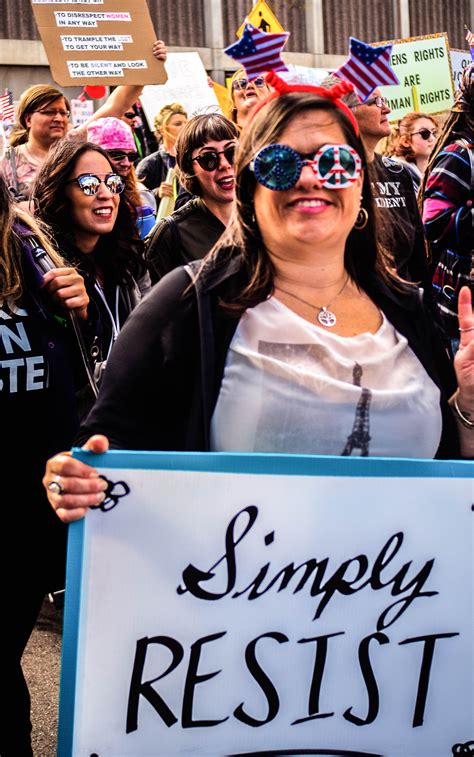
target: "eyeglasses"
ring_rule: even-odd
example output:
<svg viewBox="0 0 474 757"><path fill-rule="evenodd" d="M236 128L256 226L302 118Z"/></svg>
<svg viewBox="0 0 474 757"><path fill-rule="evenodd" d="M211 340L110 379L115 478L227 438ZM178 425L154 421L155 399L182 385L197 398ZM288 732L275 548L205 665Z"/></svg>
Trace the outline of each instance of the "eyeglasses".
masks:
<svg viewBox="0 0 474 757"><path fill-rule="evenodd" d="M67 181L66 184L77 183L82 192L87 196L93 196L97 193L102 182L112 194L120 194L125 188L125 183L122 177L114 172L106 175L104 179L94 174L83 174Z"/></svg>
<svg viewBox="0 0 474 757"><path fill-rule="evenodd" d="M282 191L292 188L299 180L303 167L307 165L311 167L315 175L325 188L332 189L344 189L360 177L362 169L361 159L357 152L349 145L323 145L314 155L312 159L306 159L291 147L281 144L271 144L261 149L250 164L250 168L261 185L275 191Z"/></svg>
<svg viewBox="0 0 474 757"><path fill-rule="evenodd" d="M51 118L55 117L57 114L63 118L68 118L70 114L70 111L64 109L58 108L46 108L48 109L33 111L39 113L45 116Z"/></svg>
<svg viewBox="0 0 474 757"><path fill-rule="evenodd" d="M381 108L388 105L388 102L386 98L381 96L376 96L371 98L364 102L357 103L351 106L351 108L358 107L364 105L370 106L375 104L379 108Z"/></svg>
<svg viewBox="0 0 474 757"><path fill-rule="evenodd" d="M192 161L197 161L201 168L206 171L211 172L217 169L220 163L219 156L223 154L227 162L231 165L233 165L236 146L235 144L231 144L222 151L210 150L204 152L192 159Z"/></svg>
<svg viewBox="0 0 474 757"><path fill-rule="evenodd" d="M434 139L438 136L438 132L436 129L430 130L426 128L427 129L421 129L417 132L412 132L410 136L412 136L418 134L422 137L423 140L427 141L432 135Z"/></svg>
<svg viewBox="0 0 474 757"><path fill-rule="evenodd" d="M112 160L119 162L127 158L130 163L134 163L138 157L138 152L129 152L116 149L114 150L107 150L107 153Z"/></svg>
<svg viewBox="0 0 474 757"><path fill-rule="evenodd" d="M136 117L136 114L133 112L126 112L125 114L124 112L124 117L131 119Z"/></svg>
<svg viewBox="0 0 474 757"><path fill-rule="evenodd" d="M241 91L247 88L249 83L254 85L258 88L262 88L266 86L266 83L264 77L260 76L251 81L246 78L242 78L236 79L232 82L232 91Z"/></svg>

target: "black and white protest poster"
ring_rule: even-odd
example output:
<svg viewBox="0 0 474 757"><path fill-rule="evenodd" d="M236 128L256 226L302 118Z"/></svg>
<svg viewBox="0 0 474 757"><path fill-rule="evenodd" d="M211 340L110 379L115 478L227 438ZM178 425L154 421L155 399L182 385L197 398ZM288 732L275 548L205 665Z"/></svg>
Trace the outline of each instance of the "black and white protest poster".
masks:
<svg viewBox="0 0 474 757"><path fill-rule="evenodd" d="M462 462L246 454L109 452L100 456L77 450L74 454L95 466L108 482L106 502L70 527L60 704L59 755L89 757L201 755L325 755L371 757L448 757L459 752L473 740L473 498L472 463Z"/></svg>

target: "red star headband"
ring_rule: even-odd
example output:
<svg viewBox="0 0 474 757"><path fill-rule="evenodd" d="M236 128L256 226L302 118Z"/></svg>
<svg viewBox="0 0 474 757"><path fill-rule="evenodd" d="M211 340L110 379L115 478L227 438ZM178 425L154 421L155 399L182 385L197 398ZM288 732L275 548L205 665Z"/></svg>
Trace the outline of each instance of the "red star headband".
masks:
<svg viewBox="0 0 474 757"><path fill-rule="evenodd" d="M275 90L270 94L257 106L252 115L252 120L258 111L267 103L283 94L293 92L312 93L330 101L345 114L351 123L357 136L360 136L358 123L352 111L341 99L345 95L354 91L354 85L346 80L342 80L337 84L329 88L320 87L307 84L289 84L278 76L274 71L270 71L265 77L265 82Z"/></svg>

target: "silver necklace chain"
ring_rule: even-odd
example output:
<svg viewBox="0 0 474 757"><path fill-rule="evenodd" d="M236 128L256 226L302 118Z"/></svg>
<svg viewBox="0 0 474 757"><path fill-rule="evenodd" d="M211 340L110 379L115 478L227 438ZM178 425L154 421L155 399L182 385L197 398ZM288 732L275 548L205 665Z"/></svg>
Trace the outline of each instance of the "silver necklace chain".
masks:
<svg viewBox="0 0 474 757"><path fill-rule="evenodd" d="M348 274L343 284L343 285L328 305L319 306L306 300L291 292L274 285L275 289L309 306L314 309L319 310L317 317L318 322L325 327L331 328L335 326L337 322L336 315L329 309L344 290L349 280L349 276Z"/></svg>

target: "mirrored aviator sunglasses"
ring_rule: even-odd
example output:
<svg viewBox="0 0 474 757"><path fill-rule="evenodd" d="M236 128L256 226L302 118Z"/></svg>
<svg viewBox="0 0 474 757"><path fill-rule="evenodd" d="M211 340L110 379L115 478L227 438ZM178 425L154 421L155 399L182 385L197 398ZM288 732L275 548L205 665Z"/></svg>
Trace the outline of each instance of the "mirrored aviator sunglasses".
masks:
<svg viewBox="0 0 474 757"><path fill-rule="evenodd" d="M202 169L208 172L211 172L217 169L220 161L219 156L223 154L227 162L231 165L233 165L236 146L237 145L233 144L221 151L209 150L204 152L192 159L192 161L196 161Z"/></svg>
<svg viewBox="0 0 474 757"><path fill-rule="evenodd" d="M125 188L125 183L121 176L114 173L110 173L103 179L96 175L92 174L83 174L66 182L66 184L77 183L82 192L87 196L94 196L99 190L100 184L104 183L108 190L113 194L120 194Z"/></svg>
<svg viewBox="0 0 474 757"><path fill-rule="evenodd" d="M347 187L359 178L362 170L361 159L357 152L349 145L323 145L315 154L312 160L302 158L299 153L289 146L278 144L272 144L261 149L249 166L259 183L265 187L274 191L284 191L293 187L298 182L304 165L310 165L316 177L323 187L330 189L342 189Z"/></svg>

